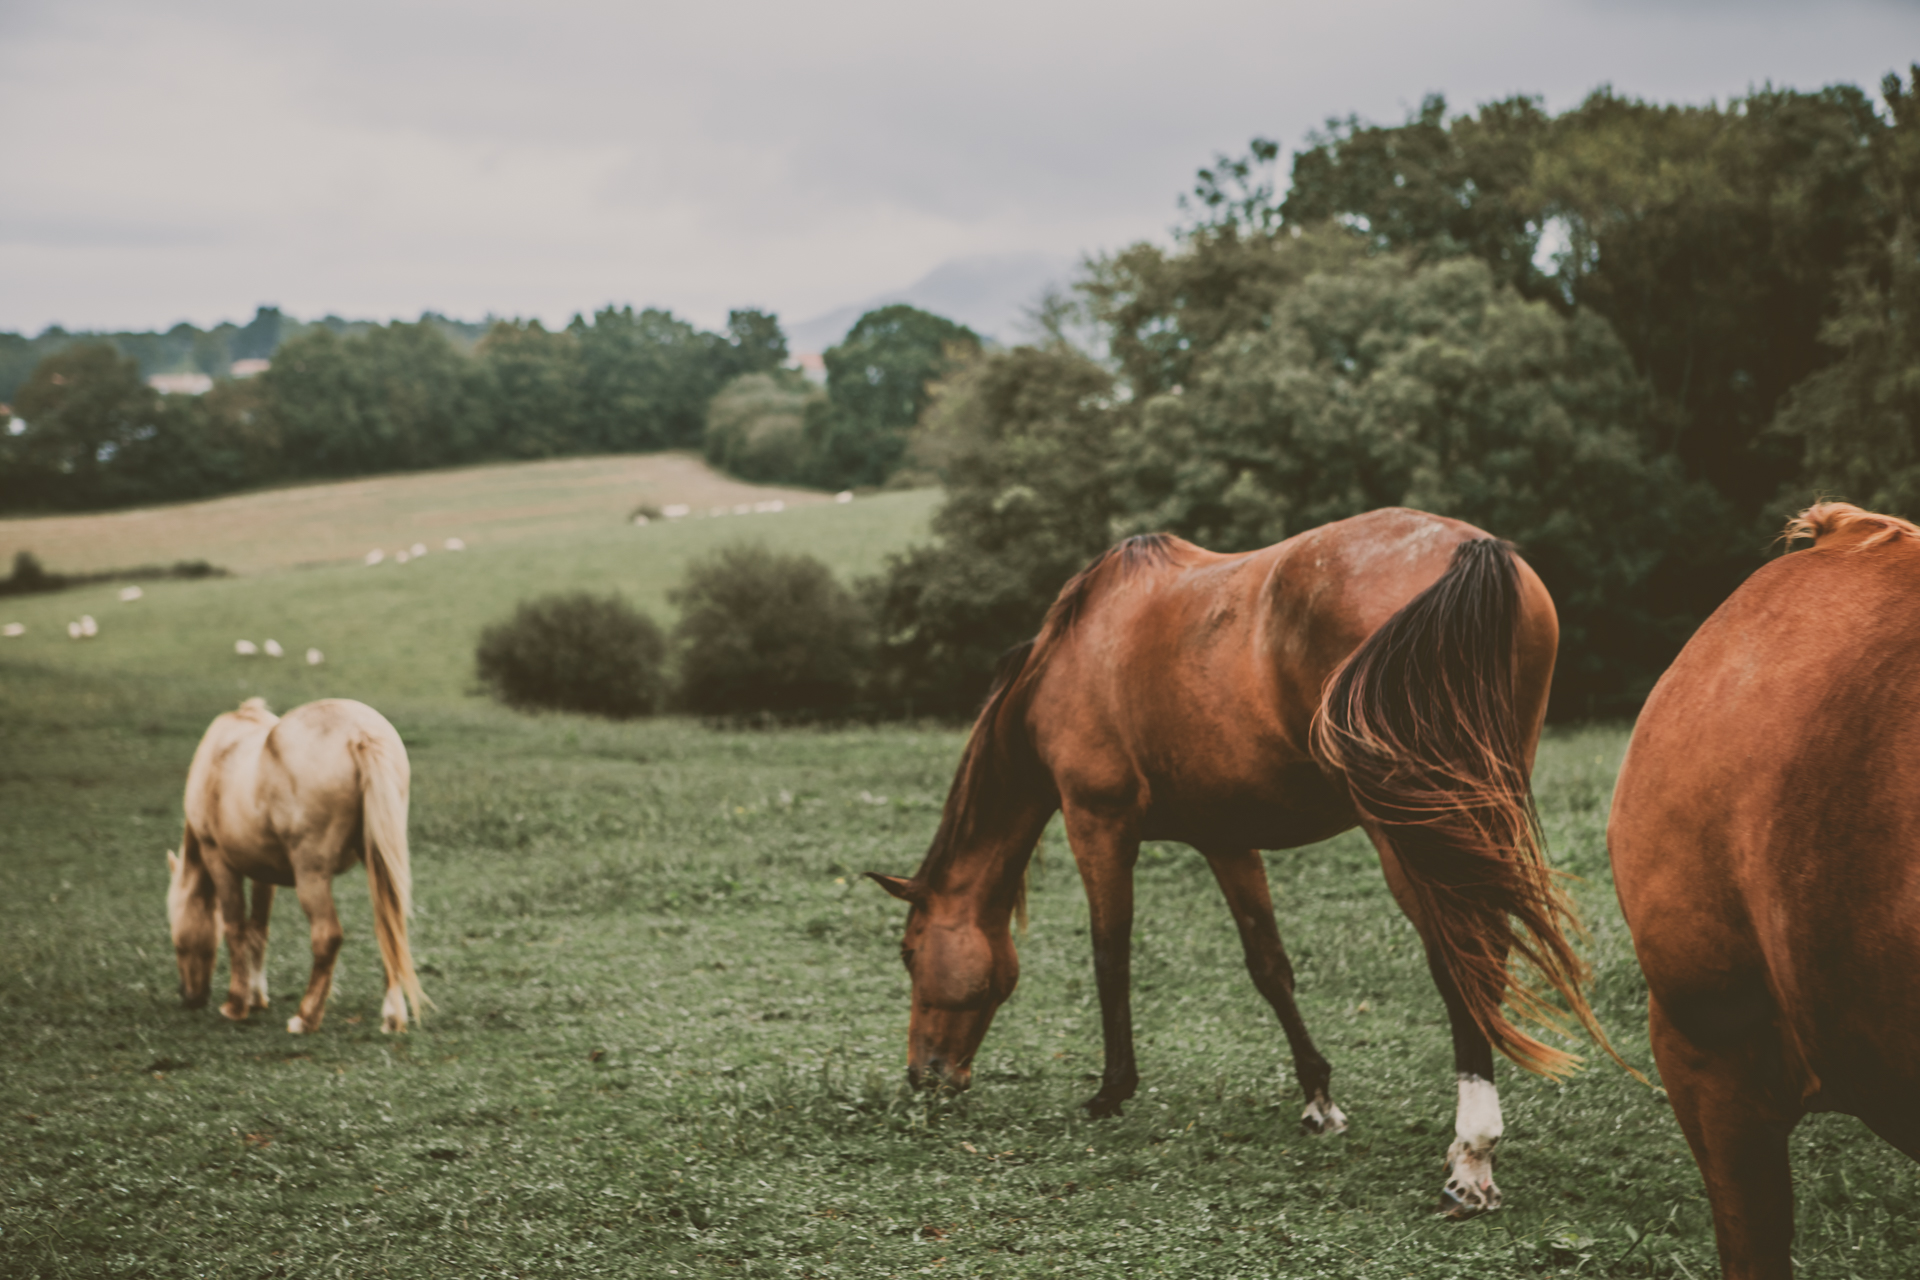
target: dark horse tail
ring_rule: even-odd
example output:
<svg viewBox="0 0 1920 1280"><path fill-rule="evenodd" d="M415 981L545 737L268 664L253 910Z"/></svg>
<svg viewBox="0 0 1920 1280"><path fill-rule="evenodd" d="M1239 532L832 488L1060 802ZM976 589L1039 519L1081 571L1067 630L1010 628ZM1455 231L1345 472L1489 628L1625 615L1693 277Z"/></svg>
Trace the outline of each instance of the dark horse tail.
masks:
<svg viewBox="0 0 1920 1280"><path fill-rule="evenodd" d="M1572 907L1547 866L1529 779L1528 734L1516 697L1520 578L1512 547L1499 539L1481 538L1458 545L1447 571L1370 636L1328 683L1314 725L1314 749L1323 764L1343 773L1361 818L1392 847L1418 904L1428 941L1479 1028L1495 1048L1528 1070L1556 1076L1574 1069L1579 1057L1540 1042L1508 1021L1504 1004L1530 1020L1564 1030L1554 993L1610 1055L1613 1051L1579 991L1589 972L1568 941L1567 930L1581 931ZM1547 990L1517 982L1509 973L1508 957L1517 951L1544 980Z"/></svg>

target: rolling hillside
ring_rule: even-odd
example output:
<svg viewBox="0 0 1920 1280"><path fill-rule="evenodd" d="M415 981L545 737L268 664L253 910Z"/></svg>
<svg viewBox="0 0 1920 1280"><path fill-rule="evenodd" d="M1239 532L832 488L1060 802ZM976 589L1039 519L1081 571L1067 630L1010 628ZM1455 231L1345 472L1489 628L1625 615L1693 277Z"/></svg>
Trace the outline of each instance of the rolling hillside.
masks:
<svg viewBox="0 0 1920 1280"><path fill-rule="evenodd" d="M519 464L318 485L145 511L0 522L0 553L30 547L53 569L72 571L200 558L237 570L236 578L146 583L140 600L122 603L115 583L43 595L0 598L0 623L23 623L26 634L0 640L0 675L21 665L223 686L222 702L262 693L277 708L324 696L352 696L385 708L401 702L459 700L470 692L473 645L480 629L525 597L556 590L620 591L668 627L675 616L665 597L693 556L733 542L757 540L818 555L845 580L876 571L887 556L921 536L937 495L933 490L889 494L840 505L820 493L751 487L719 476L687 455L651 455ZM698 516L635 527L627 515L640 502L690 504ZM236 655L235 640L272 640L287 650L282 659ZM98 619L98 637L72 642L65 626L85 614ZM392 553L417 541L434 550L403 565ZM734 508L777 499L784 511L734 515ZM365 552L378 546L388 553L382 564L365 565ZM312 668L302 658L310 646L326 659ZM465 551L443 550L448 536L464 540Z"/></svg>

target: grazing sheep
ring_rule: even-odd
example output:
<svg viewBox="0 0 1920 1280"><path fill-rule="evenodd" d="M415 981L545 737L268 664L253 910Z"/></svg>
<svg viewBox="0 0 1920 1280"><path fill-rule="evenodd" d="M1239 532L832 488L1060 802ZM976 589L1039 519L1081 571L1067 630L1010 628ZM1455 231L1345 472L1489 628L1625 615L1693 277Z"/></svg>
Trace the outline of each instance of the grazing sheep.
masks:
<svg viewBox="0 0 1920 1280"><path fill-rule="evenodd" d="M144 593L138 585L122 588L119 593L119 599L123 602L132 602L141 599Z"/></svg>
<svg viewBox="0 0 1920 1280"><path fill-rule="evenodd" d="M285 654L282 646L275 640L270 638L263 643L263 650L266 655L277 659Z"/></svg>
<svg viewBox="0 0 1920 1280"><path fill-rule="evenodd" d="M310 647L306 652L306 661L308 665L313 666L320 665L324 660L324 655L319 649Z"/></svg>
<svg viewBox="0 0 1920 1280"><path fill-rule="evenodd" d="M365 557L365 565L372 566L380 564L385 558L384 550L376 548L368 552Z"/></svg>
<svg viewBox="0 0 1920 1280"><path fill-rule="evenodd" d="M79 623L76 621L70 621L67 625L67 632L71 640L79 640L83 638L83 633Z"/></svg>
<svg viewBox="0 0 1920 1280"><path fill-rule="evenodd" d="M239 656L256 656L259 652L259 648L252 640L241 639L235 641L234 650Z"/></svg>
<svg viewBox="0 0 1920 1280"><path fill-rule="evenodd" d="M78 622L82 636L90 638L96 636L98 632L98 626L93 616L83 614Z"/></svg>
<svg viewBox="0 0 1920 1280"><path fill-rule="evenodd" d="M847 504L853 502L853 493L850 491L841 491L834 496L834 502L837 504Z"/></svg>
<svg viewBox="0 0 1920 1280"><path fill-rule="evenodd" d="M0 635L9 638L16 638L24 635L26 629L23 623L9 623L0 628Z"/></svg>
<svg viewBox="0 0 1920 1280"><path fill-rule="evenodd" d="M449 551L461 551L466 549L466 545L462 539L458 537L448 537L444 543L444 548Z"/></svg>
<svg viewBox="0 0 1920 1280"><path fill-rule="evenodd" d="M419 558L424 556L428 553L428 549L423 543L415 542L409 549L409 553L412 558Z"/></svg>
<svg viewBox="0 0 1920 1280"><path fill-rule="evenodd" d="M663 507L662 514L669 519L677 519L687 517L692 509L687 504L671 504Z"/></svg>

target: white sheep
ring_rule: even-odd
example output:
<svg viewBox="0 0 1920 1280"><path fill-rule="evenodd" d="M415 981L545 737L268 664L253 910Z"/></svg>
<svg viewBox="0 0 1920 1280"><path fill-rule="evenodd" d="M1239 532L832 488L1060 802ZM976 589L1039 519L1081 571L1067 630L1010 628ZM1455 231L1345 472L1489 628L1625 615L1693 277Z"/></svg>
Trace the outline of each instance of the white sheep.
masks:
<svg viewBox="0 0 1920 1280"><path fill-rule="evenodd" d="M852 502L854 494L850 491L842 491L834 495L834 502L837 504L847 504Z"/></svg>
<svg viewBox="0 0 1920 1280"><path fill-rule="evenodd" d="M0 628L0 635L9 638L16 638L24 635L26 629L24 625L16 622L6 624Z"/></svg>
<svg viewBox="0 0 1920 1280"><path fill-rule="evenodd" d="M119 599L123 602L132 602L141 599L144 593L138 585L122 588L119 593Z"/></svg>
<svg viewBox="0 0 1920 1280"><path fill-rule="evenodd" d="M414 558L419 558L424 556L428 553L428 549L423 543L415 542L409 549L410 555Z"/></svg>
<svg viewBox="0 0 1920 1280"><path fill-rule="evenodd" d="M324 660L324 655L319 649L310 647L306 652L306 661L308 665L313 666L320 665Z"/></svg>
<svg viewBox="0 0 1920 1280"><path fill-rule="evenodd" d="M284 655L283 647L275 640L270 638L265 640L262 647L265 654L274 658L278 658Z"/></svg>
<svg viewBox="0 0 1920 1280"><path fill-rule="evenodd" d="M98 634L98 626L93 616L83 614L79 621L81 633L84 637L91 638Z"/></svg>
<svg viewBox="0 0 1920 1280"><path fill-rule="evenodd" d="M663 508L662 515L668 519L677 519L687 517L692 509L686 504L669 504Z"/></svg>
<svg viewBox="0 0 1920 1280"><path fill-rule="evenodd" d="M374 566L380 564L385 558L385 552L381 549L377 548L368 552L365 557L365 564L369 566Z"/></svg>
<svg viewBox="0 0 1920 1280"><path fill-rule="evenodd" d="M461 551L466 549L466 545L462 539L458 537L448 537L444 543L445 550L452 551Z"/></svg>
<svg viewBox="0 0 1920 1280"><path fill-rule="evenodd" d="M259 648L253 641L246 639L238 639L234 645L234 652L241 656L256 656L259 652Z"/></svg>

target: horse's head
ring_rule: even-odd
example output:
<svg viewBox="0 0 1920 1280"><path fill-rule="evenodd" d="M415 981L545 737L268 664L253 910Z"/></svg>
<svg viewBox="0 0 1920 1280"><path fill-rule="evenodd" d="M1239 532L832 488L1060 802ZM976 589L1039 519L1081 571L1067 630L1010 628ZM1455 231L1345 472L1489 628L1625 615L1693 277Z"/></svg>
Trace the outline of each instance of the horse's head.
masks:
<svg viewBox="0 0 1920 1280"><path fill-rule="evenodd" d="M180 994L186 1007L202 1007L207 1001L216 959L221 920L210 877L197 857L167 851L170 879L167 900L170 928L180 975Z"/></svg>
<svg viewBox="0 0 1920 1280"><path fill-rule="evenodd" d="M1019 962L1005 920L996 928L980 921L978 906L957 895L934 894L917 881L869 872L868 876L888 892L911 905L901 951L913 988L909 1032L909 1081L916 1087L931 1086L962 1090L970 1084L972 1060L1000 1005L1013 993L1019 977Z"/></svg>

